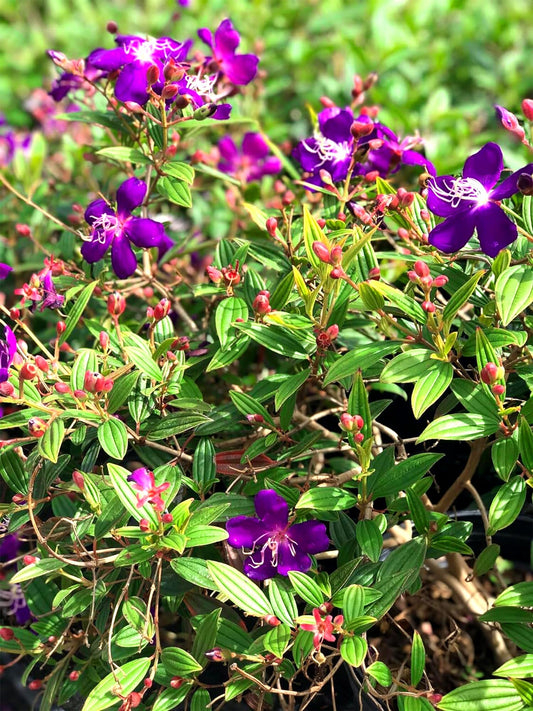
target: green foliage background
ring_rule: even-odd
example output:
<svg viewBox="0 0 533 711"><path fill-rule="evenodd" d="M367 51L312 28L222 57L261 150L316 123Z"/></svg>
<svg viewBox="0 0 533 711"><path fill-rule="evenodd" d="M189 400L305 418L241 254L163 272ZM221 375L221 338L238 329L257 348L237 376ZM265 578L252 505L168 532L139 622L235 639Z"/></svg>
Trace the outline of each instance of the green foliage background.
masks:
<svg viewBox="0 0 533 711"><path fill-rule="evenodd" d="M136 3L126 0L3 0L0 6L0 109L15 126L29 124L21 104L30 91L56 72L44 51L52 47L74 57L84 56L96 46L112 46L112 37L105 32L106 21L114 19L123 33L169 34L179 40L194 36L198 26L216 27L223 17L230 17L243 37L243 51L257 50L262 57L261 68L268 74L263 89L249 90L242 110L256 117L275 142L303 137L309 130L306 103L319 110L318 98L325 93L341 105L349 101L353 73L379 72L380 79L369 100L382 106L381 118L403 136L418 129L426 139L427 151L441 171L460 168L468 152L491 138L505 144L508 164L523 164L524 150L504 134L493 115L494 102L517 112L522 98L533 95L533 74L528 69L533 51L533 27L530 4L521 0L503 0L497 3L480 0L368 0L360 3L343 0L276 0L192 0L190 8L182 8L170 0L146 0Z"/></svg>

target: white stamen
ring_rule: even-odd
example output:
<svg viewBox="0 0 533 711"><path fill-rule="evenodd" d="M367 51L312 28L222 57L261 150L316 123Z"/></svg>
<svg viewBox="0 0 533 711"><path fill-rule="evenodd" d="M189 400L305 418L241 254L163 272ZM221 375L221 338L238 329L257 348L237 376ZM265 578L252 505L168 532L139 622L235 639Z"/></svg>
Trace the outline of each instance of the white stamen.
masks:
<svg viewBox="0 0 533 711"><path fill-rule="evenodd" d="M442 180L442 186L439 186L433 177L428 182L428 187L434 194L438 198L450 204L452 208L458 208L462 200L472 202L479 206L486 205L489 201L489 193L483 185L477 180L473 178L454 178Z"/></svg>
<svg viewBox="0 0 533 711"><path fill-rule="evenodd" d="M197 76L191 76L189 75L185 77L187 88L197 93L210 101L214 101L217 98L214 94L214 86L217 80L217 75Z"/></svg>
<svg viewBox="0 0 533 711"><path fill-rule="evenodd" d="M309 152L317 154L320 159L319 166L330 161L337 162L341 162L347 159L352 154L352 146L350 142L344 142L338 143L324 136L317 130L314 134L314 138L316 142L315 146L310 145L305 141L303 141L304 146Z"/></svg>
<svg viewBox="0 0 533 711"><path fill-rule="evenodd" d="M159 39L157 40L149 40L141 42L134 40L131 43L124 47L124 50L127 55L131 54L137 61L145 63L154 63L154 54L163 52L165 57L159 57L159 59L165 60L170 52L175 51L176 47L171 44L168 39Z"/></svg>
<svg viewBox="0 0 533 711"><path fill-rule="evenodd" d="M85 241L105 243L106 241L108 232L113 232L113 237L119 236L122 232L122 225L117 217L117 216L104 213L92 223L92 233L81 237Z"/></svg>
<svg viewBox="0 0 533 711"><path fill-rule="evenodd" d="M248 564L253 568L259 568L264 564L266 551L269 548L272 552L272 558L271 563L272 567L278 567L278 553L279 545L283 542L287 542L291 554L294 558L296 555L296 542L285 533L279 532L272 536L269 536L266 542L262 546L260 552L261 554L259 562L252 561ZM257 546L258 542L268 534L262 534L259 538L255 540L251 551L245 551L243 547L243 553L246 555L250 555Z"/></svg>

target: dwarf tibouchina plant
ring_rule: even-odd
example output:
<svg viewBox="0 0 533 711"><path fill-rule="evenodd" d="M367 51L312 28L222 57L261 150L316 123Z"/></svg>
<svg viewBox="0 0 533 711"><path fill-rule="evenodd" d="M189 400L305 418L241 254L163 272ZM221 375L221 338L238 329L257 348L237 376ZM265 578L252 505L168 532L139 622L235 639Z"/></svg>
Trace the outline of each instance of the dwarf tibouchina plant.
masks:
<svg viewBox="0 0 533 711"><path fill-rule="evenodd" d="M263 176L275 174L281 171L282 166L279 158L269 155L270 151L269 146L261 134L248 132L244 135L240 150L230 136L226 136L219 141L218 146L221 158L217 166L222 172L229 174L245 182L260 180Z"/></svg>
<svg viewBox="0 0 533 711"><path fill-rule="evenodd" d="M132 211L141 205L146 194L147 187L143 181L134 177L122 183L117 192L117 210L112 209L104 199L98 199L90 203L85 212L85 219L92 229L82 247L82 255L87 262L93 263L101 260L108 249L111 248L111 263L118 278L128 278L137 268L137 260L130 243L141 248L159 247L166 238L165 231L162 224L151 219L132 216Z"/></svg>
<svg viewBox="0 0 533 711"><path fill-rule="evenodd" d="M310 555L325 551L330 546L324 523L316 521L307 521L295 524L289 524L289 508L287 503L274 489L260 491L255 498L255 507L258 517L237 516L227 522L226 527L229 534L228 542L234 547L241 548L246 557L243 570L251 579L260 580L271 578L278 574L286 576L291 571L308 571L312 564Z"/></svg>
<svg viewBox="0 0 533 711"><path fill-rule="evenodd" d="M428 180L428 207L433 213L446 219L432 230L429 235L429 243L446 253L456 252L466 245L476 229L482 252L493 258L504 248L514 242L517 236L517 227L507 216L498 203L503 199L511 197L519 191L517 183L522 174L531 175L533 171L533 162L527 165L506 178L497 186L503 169L503 158L501 148L496 143L488 143L465 162L461 177L456 178L450 175L433 177Z"/></svg>

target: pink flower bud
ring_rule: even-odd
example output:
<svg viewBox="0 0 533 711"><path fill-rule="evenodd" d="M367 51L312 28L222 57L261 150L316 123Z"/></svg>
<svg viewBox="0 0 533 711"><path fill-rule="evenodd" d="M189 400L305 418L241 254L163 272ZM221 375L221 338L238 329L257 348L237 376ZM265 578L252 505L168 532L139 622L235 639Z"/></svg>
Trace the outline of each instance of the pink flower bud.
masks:
<svg viewBox="0 0 533 711"><path fill-rule="evenodd" d="M326 220L322 218L320 218L316 220L318 225L323 230L326 225Z"/></svg>
<svg viewBox="0 0 533 711"><path fill-rule="evenodd" d="M105 331L101 331L99 335L99 340L101 348L105 351L108 348L109 344L109 336Z"/></svg>
<svg viewBox="0 0 533 711"><path fill-rule="evenodd" d="M365 122L355 120L351 125L350 130L351 134L355 140L359 140L359 139L369 135L374 129L374 123L371 121Z"/></svg>
<svg viewBox="0 0 533 711"><path fill-rule="evenodd" d="M276 616L272 615L265 615L267 616L263 617L264 621L269 625L274 627L278 626L282 623L281 622Z"/></svg>
<svg viewBox="0 0 533 711"><path fill-rule="evenodd" d="M378 267L374 267L369 270L368 277L368 279L373 280L379 281L381 276L380 268Z"/></svg>
<svg viewBox="0 0 533 711"><path fill-rule="evenodd" d="M278 222L276 218L272 217L269 217L266 221L265 226L268 233L271 237L275 237L278 226Z"/></svg>
<svg viewBox="0 0 533 711"><path fill-rule="evenodd" d="M66 323L62 321L59 321L56 325L56 332L58 336L62 335L66 330Z"/></svg>
<svg viewBox="0 0 533 711"><path fill-rule="evenodd" d="M73 670L69 675L68 677L70 681L74 682L78 681L80 675L78 671L77 670Z"/></svg>
<svg viewBox="0 0 533 711"><path fill-rule="evenodd" d="M502 395L505 391L505 386L500 384L496 384L492 386L492 390L493 394L498 396Z"/></svg>
<svg viewBox="0 0 533 711"><path fill-rule="evenodd" d="M359 444L364 441L364 435L361 433L356 433L354 436L354 441Z"/></svg>
<svg viewBox="0 0 533 711"><path fill-rule="evenodd" d="M492 362L487 362L480 372L480 377L483 383L490 385L494 384L500 377L501 370L499 366Z"/></svg>
<svg viewBox="0 0 533 711"><path fill-rule="evenodd" d="M42 371L46 373L49 369L49 364L47 360L38 354L36 357L35 355L35 365Z"/></svg>
<svg viewBox="0 0 533 711"><path fill-rule="evenodd" d="M7 397L11 397L14 395L15 389L13 385L7 381L0 383L0 396Z"/></svg>
<svg viewBox="0 0 533 711"><path fill-rule="evenodd" d="M147 532L150 530L150 523L147 519L143 518L139 520L139 526L142 532Z"/></svg>
<svg viewBox="0 0 533 711"><path fill-rule="evenodd" d="M32 380L37 377L38 373L37 367L32 363L25 363L22 367L19 374L22 380Z"/></svg>
<svg viewBox="0 0 533 711"><path fill-rule="evenodd" d="M12 640L15 636L13 630L9 628L3 627L1 628L0 629L0 638L4 640L4 641L8 641Z"/></svg>
<svg viewBox="0 0 533 711"><path fill-rule="evenodd" d="M336 246L331 249L329 262L334 266L341 266L343 254L341 246Z"/></svg>
<svg viewBox="0 0 533 711"><path fill-rule="evenodd" d="M351 415L348 413L342 413L340 417L340 424L342 429L348 432L356 432L360 430L364 425L364 421L360 415Z"/></svg>
<svg viewBox="0 0 533 711"><path fill-rule="evenodd" d="M435 287L441 287L448 283L449 280L447 276L443 275L438 275L433 281L432 285Z"/></svg>
<svg viewBox="0 0 533 711"><path fill-rule="evenodd" d="M162 298L159 302L153 309L153 317L156 322L160 321L167 316L170 310L171 304L168 298Z"/></svg>
<svg viewBox="0 0 533 711"><path fill-rule="evenodd" d="M419 279L419 278L416 272L411 270L407 272L407 277L408 275L409 280L415 283L418 283Z"/></svg>
<svg viewBox="0 0 533 711"><path fill-rule="evenodd" d="M121 315L124 311L126 307L126 301L123 295L118 292L114 292L108 296L107 303L107 310L109 314L113 316L117 316Z"/></svg>
<svg viewBox="0 0 533 711"><path fill-rule="evenodd" d="M245 416L249 423L256 423L260 424L264 422L264 418L263 415L259 414L249 414Z"/></svg>
<svg viewBox="0 0 533 711"><path fill-rule="evenodd" d="M429 300L425 300L421 305L423 310L428 313L432 313L435 312L436 308L435 304Z"/></svg>
<svg viewBox="0 0 533 711"><path fill-rule="evenodd" d="M23 561L25 565L30 565L35 563L39 561L40 560L38 557L31 555L28 554L23 556Z"/></svg>
<svg viewBox="0 0 533 711"><path fill-rule="evenodd" d="M72 477L73 481L79 489L83 491L85 484L84 477L82 473L76 470L74 470L72 474Z"/></svg>
<svg viewBox="0 0 533 711"><path fill-rule="evenodd" d="M327 247L322 242L318 241L314 241L312 245L313 251L320 261L324 263L330 263L330 253Z"/></svg>
<svg viewBox="0 0 533 711"><path fill-rule="evenodd" d="M329 276L333 279L339 279L344 277L345 273L342 267L336 267L331 270L331 271Z"/></svg>
<svg viewBox="0 0 533 711"><path fill-rule="evenodd" d="M333 324L326 329L326 334L330 340L331 341L335 340L337 337L339 332L339 328L337 324Z"/></svg>
<svg viewBox="0 0 533 711"><path fill-rule="evenodd" d="M521 105L523 113L526 119L531 122L533 121L533 99L527 99L527 98L523 100Z"/></svg>
<svg viewBox="0 0 533 711"><path fill-rule="evenodd" d="M430 271L428 265L424 262L420 260L417 260L414 265L414 270L419 277L425 277L430 276Z"/></svg>
<svg viewBox="0 0 533 711"><path fill-rule="evenodd" d="M173 676L169 683L171 688L175 689L179 689L183 684L186 680L184 678L177 676Z"/></svg>
<svg viewBox="0 0 533 711"><path fill-rule="evenodd" d="M90 371L86 371L84 377L84 390L88 392L93 393L97 392L98 386L98 380L101 376L98 372Z"/></svg>
<svg viewBox="0 0 533 711"><path fill-rule="evenodd" d="M87 394L84 390L78 389L73 393L76 398L83 401L84 400L87 398Z"/></svg>
<svg viewBox="0 0 533 711"><path fill-rule="evenodd" d="M409 236L409 231L402 227L400 228L399 228L397 233L399 238L404 240L408 240Z"/></svg>
<svg viewBox="0 0 533 711"><path fill-rule="evenodd" d="M209 265L206 269L207 276L216 284L222 281L223 275L221 271L215 267Z"/></svg>
<svg viewBox="0 0 533 711"><path fill-rule="evenodd" d="M43 680L39 680L35 679L37 680L33 680L28 683L28 688L31 690L37 690L41 689L43 685Z"/></svg>
<svg viewBox="0 0 533 711"><path fill-rule="evenodd" d="M164 513L161 518L162 518L163 523L169 524L167 523L172 523L173 519L173 517L171 513Z"/></svg>
<svg viewBox="0 0 533 711"><path fill-rule="evenodd" d="M516 116L511 112L504 108L506 107L496 105L495 108L499 119L503 127L509 132L521 141L525 138L525 131L520 125Z"/></svg>
<svg viewBox="0 0 533 711"><path fill-rule="evenodd" d="M222 650L218 647L212 649L205 652L205 656L211 661L216 662L221 662L225 660L225 657Z"/></svg>
<svg viewBox="0 0 533 711"><path fill-rule="evenodd" d="M54 384L54 388L57 393L61 394L65 394L70 392L70 386L66 383L62 382L58 382Z"/></svg>
<svg viewBox="0 0 533 711"><path fill-rule="evenodd" d="M259 293L255 298L253 302L253 309L255 313L261 316L268 314L272 310L269 301L269 296Z"/></svg>

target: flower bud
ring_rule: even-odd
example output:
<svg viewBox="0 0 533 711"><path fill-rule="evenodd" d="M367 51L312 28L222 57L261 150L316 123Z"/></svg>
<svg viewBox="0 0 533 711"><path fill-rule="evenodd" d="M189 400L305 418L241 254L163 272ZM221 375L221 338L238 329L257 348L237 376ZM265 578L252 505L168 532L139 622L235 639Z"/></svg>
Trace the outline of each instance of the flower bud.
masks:
<svg viewBox="0 0 533 711"><path fill-rule="evenodd" d="M87 394L84 390L78 389L76 389L73 393L74 397L78 399L83 401L87 398Z"/></svg>
<svg viewBox="0 0 533 711"><path fill-rule="evenodd" d="M130 709L136 708L140 705L142 701L142 697L140 693L136 692L131 692L127 698L128 698L129 706Z"/></svg>
<svg viewBox="0 0 533 711"><path fill-rule="evenodd" d="M171 306L171 302L166 298L162 298L159 302L153 309L153 317L156 322L160 321L167 316L170 310Z"/></svg>
<svg viewBox="0 0 533 711"><path fill-rule="evenodd" d="M11 308L10 311L10 316L13 320L17 320L19 319L21 314L20 309L16 308Z"/></svg>
<svg viewBox="0 0 533 711"><path fill-rule="evenodd" d="M78 671L76 670L75 670L71 672L70 673L68 677L70 681L74 682L78 681L80 675Z"/></svg>
<svg viewBox="0 0 533 711"><path fill-rule="evenodd" d="M325 333L331 341L335 340L337 337L339 332L339 328L337 324L333 324L327 328Z"/></svg>
<svg viewBox="0 0 533 711"><path fill-rule="evenodd" d="M147 86L151 86L159 81L160 71L157 65L154 64L149 66L146 72L146 76Z"/></svg>
<svg viewBox="0 0 533 711"><path fill-rule="evenodd" d="M480 372L480 377L482 382L488 385L492 385L505 376L505 371L503 367L499 366L492 362L487 362Z"/></svg>
<svg viewBox="0 0 533 711"><path fill-rule="evenodd" d="M57 336L59 336L63 334L66 330L66 323L63 321L59 321L56 325L56 332Z"/></svg>
<svg viewBox="0 0 533 711"><path fill-rule="evenodd" d="M99 387L99 391L105 392L109 392L113 389L114 385L114 381L110 378L102 378L101 382L99 381L98 385Z"/></svg>
<svg viewBox="0 0 533 711"><path fill-rule="evenodd" d="M172 523L173 521L173 517L171 513L164 513L161 518L162 518L163 523Z"/></svg>
<svg viewBox="0 0 533 711"><path fill-rule="evenodd" d="M505 391L505 386L501 384L496 384L492 386L492 390L493 394L498 396L502 395Z"/></svg>
<svg viewBox="0 0 533 711"><path fill-rule="evenodd" d="M101 331L99 335L99 342L102 349L102 350L106 351L108 349L109 343L109 336L105 331Z"/></svg>
<svg viewBox="0 0 533 711"><path fill-rule="evenodd" d="M0 396L5 397L11 397L15 394L15 389L13 385L7 381L0 383Z"/></svg>
<svg viewBox="0 0 533 711"><path fill-rule="evenodd" d="M533 122L533 99L524 99L521 105L523 113L525 117L528 121Z"/></svg>
<svg viewBox="0 0 533 711"><path fill-rule="evenodd" d="M40 370L44 372L48 372L49 368L49 364L47 360L38 354L36 357L35 355L35 364Z"/></svg>
<svg viewBox="0 0 533 711"><path fill-rule="evenodd" d="M351 134L356 141L360 139L369 135L374 129L374 123L371 121L364 122L355 120L351 125L350 130Z"/></svg>
<svg viewBox="0 0 533 711"><path fill-rule="evenodd" d="M54 384L54 388L57 393L61 394L65 394L70 392L70 387L67 383L63 382L58 382Z"/></svg>
<svg viewBox="0 0 533 711"><path fill-rule="evenodd" d="M533 195L533 176L527 173L522 173L517 180L517 186L519 191L523 194L527 196Z"/></svg>
<svg viewBox="0 0 533 711"><path fill-rule="evenodd" d="M381 276L380 268L378 267L374 267L369 270L368 276L367 279L379 281Z"/></svg>
<svg viewBox="0 0 533 711"><path fill-rule="evenodd" d="M425 300L427 301L422 302L422 308L425 312L430 313L431 313L435 312L436 308L435 304L429 300Z"/></svg>
<svg viewBox="0 0 533 711"><path fill-rule="evenodd" d="M109 21L106 26L106 30L111 34L116 34L118 30L118 26L116 22L114 21Z"/></svg>
<svg viewBox="0 0 533 711"><path fill-rule="evenodd" d="M151 688L153 684L153 683L152 679L148 678L145 678L143 684L145 688Z"/></svg>
<svg viewBox="0 0 533 711"><path fill-rule="evenodd" d="M336 268L332 269L329 276L333 279L339 279L344 277L345 273L342 267L334 267Z"/></svg>
<svg viewBox="0 0 533 711"><path fill-rule="evenodd" d="M364 425L364 421L360 415L353 415L353 416L348 413L342 413L340 417L340 425L342 430L349 432L356 432L360 430Z"/></svg>
<svg viewBox="0 0 533 711"><path fill-rule="evenodd" d="M276 231L278 227L278 223L277 219L273 217L269 217L266 221L265 226L268 233L271 237L275 237L276 235Z"/></svg>
<svg viewBox="0 0 533 711"><path fill-rule="evenodd" d="M204 653L207 658L211 661L216 662L221 662L225 661L225 656L223 652L219 647L216 647L210 650L209 650Z"/></svg>
<svg viewBox="0 0 533 711"><path fill-rule="evenodd" d="M72 474L72 477L73 481L79 489L83 491L85 484L84 477L82 473L76 470L74 470Z"/></svg>
<svg viewBox="0 0 533 711"><path fill-rule="evenodd" d="M107 310L109 314L113 316L117 316L121 315L124 311L126 306L126 301L123 295L118 292L114 292L108 296L107 303Z"/></svg>
<svg viewBox="0 0 533 711"><path fill-rule="evenodd" d="M19 374L22 380L33 380L38 374L38 370L35 364L26 362L22 367Z"/></svg>
<svg viewBox="0 0 533 711"><path fill-rule="evenodd" d="M320 261L327 264L330 263L330 253L327 247L322 242L318 241L314 241L312 245L313 251Z"/></svg>
<svg viewBox="0 0 533 711"><path fill-rule="evenodd" d="M28 683L28 688L31 690L37 690L41 689L43 685L43 681L41 680L33 680Z"/></svg>
<svg viewBox="0 0 533 711"><path fill-rule="evenodd" d="M28 421L28 427L30 435L39 438L43 436L48 426L46 422L40 418L36 417L32 418Z"/></svg>
<svg viewBox="0 0 533 711"><path fill-rule="evenodd" d="M26 500L25 498L22 494L16 493L18 494L14 494L12 498L12 502L18 505L24 504Z"/></svg>
<svg viewBox="0 0 533 711"><path fill-rule="evenodd" d="M331 264L336 267L341 266L342 262L343 253L342 251L342 247L336 246L332 248L330 253L329 258Z"/></svg>
<svg viewBox="0 0 533 711"><path fill-rule="evenodd" d="M209 278L216 284L222 281L223 275L221 271L215 267L210 265L206 267L206 272Z"/></svg>
<svg viewBox="0 0 533 711"><path fill-rule="evenodd" d="M164 66L163 71L164 78L166 82L173 82L178 81L184 77L185 71L182 67L177 64L173 58L170 58Z"/></svg>
<svg viewBox="0 0 533 711"><path fill-rule="evenodd" d="M398 204L398 209L405 209L409 207L413 204L415 197L415 193L409 192L402 188L399 188L397 192Z"/></svg>
<svg viewBox="0 0 533 711"><path fill-rule="evenodd" d="M247 414L246 417L249 423L255 423L262 424L264 421L264 416L260 414Z"/></svg>
<svg viewBox="0 0 533 711"><path fill-rule="evenodd" d="M28 554L23 556L23 561L25 565L31 565L39 561L40 560L37 556L29 555Z"/></svg>
<svg viewBox="0 0 533 711"><path fill-rule="evenodd" d="M449 280L447 276L443 275L440 275L433 279L432 286L437 287L441 287L447 284Z"/></svg>
<svg viewBox="0 0 533 711"><path fill-rule="evenodd" d="M525 131L520 125L516 116L502 106L495 105L495 108L499 119L503 127L521 141L525 138Z"/></svg>
<svg viewBox="0 0 533 711"><path fill-rule="evenodd" d="M171 688L175 689L179 689L183 684L186 680L184 678L177 676L173 676L169 683Z"/></svg>
<svg viewBox="0 0 533 711"><path fill-rule="evenodd" d="M420 260L417 260L414 265L414 270L416 274L420 277L425 277L430 276L430 271L428 265L424 262Z"/></svg>
<svg viewBox="0 0 533 711"><path fill-rule="evenodd" d="M147 519L143 518L139 521L139 526L142 532L147 532L150 530L150 523Z"/></svg>
<svg viewBox="0 0 533 711"><path fill-rule="evenodd" d="M166 101L170 101L175 98L178 92L178 87L174 84L169 84L164 86L161 92L162 99Z"/></svg>
<svg viewBox="0 0 533 711"><path fill-rule="evenodd" d="M241 276L238 270L239 268L239 264L237 261L235 267L231 265L222 269L222 275L226 286L235 286L241 282Z"/></svg>
<svg viewBox="0 0 533 711"><path fill-rule="evenodd" d="M282 623L281 622L276 616L270 614L265 616L264 615L263 619L267 624L274 627L278 626Z"/></svg>
<svg viewBox="0 0 533 711"><path fill-rule="evenodd" d="M217 109L217 104L210 102L212 103L207 103L195 110L193 114L193 119L196 120L201 121L213 116Z"/></svg>
<svg viewBox="0 0 533 711"><path fill-rule="evenodd" d="M97 392L98 386L98 380L101 376L98 372L90 371L86 371L84 377L84 390L88 392L93 393Z"/></svg>
<svg viewBox="0 0 533 711"><path fill-rule="evenodd" d="M2 627L1 629L0 627L0 638L5 641L9 641L13 639L15 637L14 633L12 629L6 627Z"/></svg>
<svg viewBox="0 0 533 711"><path fill-rule="evenodd" d="M269 296L268 292L264 293L259 293L255 298L253 302L253 309L256 314L262 316L268 314L272 310L269 301Z"/></svg>

